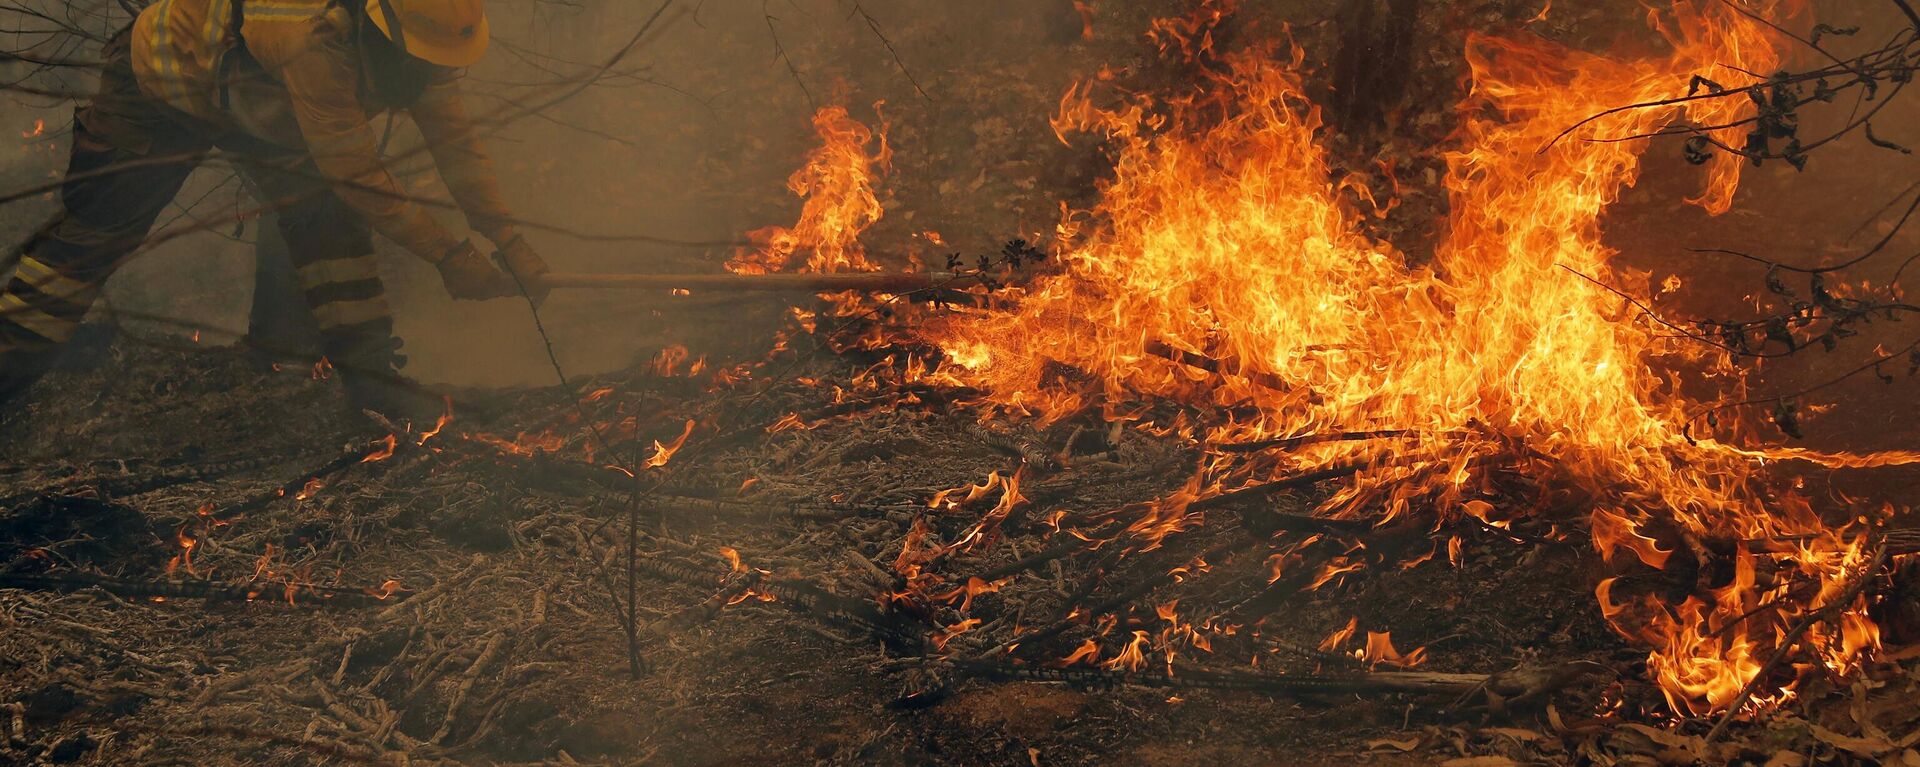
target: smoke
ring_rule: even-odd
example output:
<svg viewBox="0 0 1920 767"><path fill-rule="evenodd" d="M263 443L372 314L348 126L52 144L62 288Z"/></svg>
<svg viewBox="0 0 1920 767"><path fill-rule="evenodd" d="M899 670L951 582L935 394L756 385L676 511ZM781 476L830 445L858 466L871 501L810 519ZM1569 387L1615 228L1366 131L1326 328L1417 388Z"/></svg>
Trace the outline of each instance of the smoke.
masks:
<svg viewBox="0 0 1920 767"><path fill-rule="evenodd" d="M1005 158L965 156L980 109L1040 127L1066 78L1098 63L1062 68L1059 83L1037 88L1015 109L972 103L983 92L973 78L1043 47L1070 54L1080 26L1071 3L982 2L783 0L691 3L613 76L549 113L508 127L492 144L510 201L523 218L593 235L642 234L705 243L741 240L750 230L793 222L801 202L785 190L786 179L817 141L810 120L816 108L836 103L870 126L886 125L899 159L880 191L892 228L878 231L873 250L894 255L889 267L903 267L901 234L961 223L936 221L941 191L958 192ZM562 365L571 374L623 366L667 343L743 353L769 338L783 306L764 298L577 291L556 295L543 310ZM405 262L395 264L394 288L418 375L431 380L488 385L550 382L544 352L522 305L459 305L441 297L430 270ZM578 8L544 4L500 7L495 31L506 43L471 75L477 85L526 82L602 60L631 34L654 3L600 3ZM593 241L555 232L528 235L558 271L717 271L733 248ZM968 215L964 221L980 233L965 246L976 249L1017 233L1018 222Z"/></svg>
<svg viewBox="0 0 1920 767"><path fill-rule="evenodd" d="M1761 306L1787 300L1767 289L1768 267L1730 256L1691 252L1695 249L1729 249L1798 266L1821 266L1852 258L1892 233L1889 251L1834 277L1851 286L1884 286L1902 261L1920 249L1920 227L1894 228L1912 198L1909 189L1920 177L1920 159L1871 143L1857 130L1810 153L1804 171L1780 161L1746 168L1733 211L1715 218L1678 202L1698 186L1699 172L1683 160L1682 137L1658 139L1646 157L1642 181L1609 214L1606 241L1619 250L1621 263L1646 271L1656 285L1670 275L1679 278L1678 289L1662 298L1658 308L1677 317L1736 319L1765 316ZM1785 442L1819 449L1864 451L1909 448L1920 429L1920 408L1914 408L1915 380L1903 358L1883 366L1890 383L1870 371L1797 399L1805 441L1772 435ZM1816 347L1784 358L1757 362L1753 394L1766 397L1802 391L1832 380L1874 358L1877 350L1897 350L1913 343L1920 329L1910 321L1886 321L1864 326L1860 336L1845 339L1831 352ZM1856 36L1823 36L1821 46L1842 57L1878 46L1908 23L1890 3L1815 2L1812 20L1837 28L1859 27ZM1870 101L1843 100L1803 108L1800 134L1810 140L1844 128L1885 99ZM1920 104L1901 93L1871 120L1876 137L1920 148L1920 135L1905 129L1920 119ZM1908 468L1834 477L1853 493L1911 486L1920 476ZM1806 69L1831 64L1823 54L1795 44L1788 67ZM1809 295L1806 276L1776 275L1804 301ZM1911 285L1915 278L1910 267L1902 280Z"/></svg>
<svg viewBox="0 0 1920 767"><path fill-rule="evenodd" d="M562 103L504 124L489 120L490 147L506 195L530 241L557 270L588 272L718 272L732 247L660 245L647 237L713 244L740 241L749 230L793 222L801 204L783 186L815 140L809 119L818 106L840 104L869 126L885 125L901 158L881 194L889 219L881 239L942 230L956 248L995 250L998 240L1045 229L1054 205L1030 182L984 202L959 198L994 193L1008 164L1020 170L1052 150L1040 138L1053 101L1070 80L1090 74L1102 61L1080 39L1082 19L1070 1L774 0L763 2L677 2L662 16L662 26L619 63ZM236 215L256 205L226 167L212 162L197 172L163 220L204 230L160 244L122 269L105 291L108 305L243 332L250 300L256 224ZM382 240L381 263L410 362L405 372L426 382L463 386L539 385L554 381L545 346L523 301L455 302L446 297L432 268ZM569 376L619 368L674 342L724 353L766 347L783 307L769 298L676 297L628 292L558 292L542 310L554 351ZM657 2L491 3L495 46L468 75L469 106L476 115L513 114L577 88L627 43ZM21 136L43 122L47 130L0 163L8 191L47 181L64 167L71 101L11 95L0 127ZM40 1L98 38L112 34L128 21L114 4ZM57 209L50 199L33 198L0 208L0 234L11 249ZM445 200L445 190L423 161L401 162L410 194ZM42 88L91 92L90 71L80 69L29 78ZM418 158L418 134L403 118L394 125L389 155ZM1060 63L1045 80L1009 82L1008 61L1031 67L1035 57ZM98 45L70 35L63 54L97 60ZM465 231L457 210L434 212L455 232ZM905 265L903 248L880 244L894 268ZM10 83L30 70L25 64L7 63ZM33 41L14 35L7 50L26 50ZM1020 157L1019 144L1043 149Z"/></svg>
<svg viewBox="0 0 1920 767"><path fill-rule="evenodd" d="M551 109L497 127L490 143L505 191L534 244L558 270L587 272L718 271L732 247L666 245L632 236L725 244L761 227L792 224L801 204L784 185L815 141L809 119L819 106L838 103L871 127L885 126L896 158L879 191L886 215L867 237L868 248L888 267L901 268L909 251L935 265L949 252L991 252L1011 236L1046 240L1062 199L1081 206L1102 161L1085 149L1062 148L1045 123L1068 84L1142 59L1139 31L1174 4L1093 3L1090 20L1069 0L860 0L680 1L661 29L599 81ZM1683 283L1665 307L1682 316L1741 317L1764 290L1763 268L1685 251L1689 247L1736 247L1809 262L1869 243L1887 222L1861 224L1915 178L1915 159L1852 138L1820 151L1804 173L1780 164L1750 172L1734 213L1714 219L1678 202L1698 185L1674 138L1654 146L1641 184L1610 217L1607 236L1628 264ZM718 356L762 350L784 315L781 300L747 296L673 296L611 291L564 291L541 310L557 357L570 376L619 368L673 343ZM197 173L166 218L206 230L164 243L123 269L106 291L111 306L244 331L258 225L233 218L252 202L222 166ZM544 343L521 301L455 302L446 297L432 268L382 242L382 264L415 378L458 386L544 385L553 381ZM602 0L584 3L493 3L496 46L470 76L472 110L481 115L550 99L578 83L628 41L655 4ZM0 152L0 183L9 191L47 182L64 166L71 102L9 92L0 137L20 136L17 151ZM1851 407L1808 419L1809 437L1826 447L1885 448L1918 426L1909 395L1867 376L1825 393L1822 401L1865 401L1868 423ZM1829 355L1813 352L1761 368L1765 391L1791 391L1842 371L1878 345L1899 342L1906 327L1891 323ZM32 197L0 207L0 241L17 245L56 208L50 198ZM116 3L39 1L101 38L126 22ZM1815 15L1833 25L1888 31L1900 21L1877 5L1822 2ZM20 79L34 67L9 61L0 76L44 90L89 90L84 69ZM1909 98L1874 123L1884 138L1920 145L1899 131L1917 116ZM0 41L7 49L96 58L97 44L78 41L52 51L14 34ZM1301 26L1302 39L1339 4L1303 3L1297 12L1262 9ZM445 196L429 169L412 162L418 195ZM418 136L403 119L395 129L391 153L407 156ZM1846 120L1851 104L1809 111L1808 123ZM1570 29L1604 29L1585 11L1561 25ZM1836 51L1873 43L1869 35L1825 42ZM1898 257L1855 276L1882 280ZM465 223L450 209L436 214L459 232ZM1538 30L1550 35L1559 21L1552 15Z"/></svg>

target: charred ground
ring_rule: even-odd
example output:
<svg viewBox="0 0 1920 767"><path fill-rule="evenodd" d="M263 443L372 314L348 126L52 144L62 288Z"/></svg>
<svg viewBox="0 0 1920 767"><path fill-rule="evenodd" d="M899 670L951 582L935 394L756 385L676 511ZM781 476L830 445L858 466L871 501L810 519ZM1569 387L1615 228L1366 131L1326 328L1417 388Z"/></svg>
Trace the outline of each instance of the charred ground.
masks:
<svg viewBox="0 0 1920 767"><path fill-rule="evenodd" d="M1803 689L1802 704L1709 747L1695 728L1666 731L1659 692L1644 678L1644 652L1609 630L1592 601L1593 584L1609 573L1584 540L1551 540L1579 514L1546 514L1509 531L1473 528L1334 531L1404 562L1243 607L1269 589L1265 550L1240 549L1241 540L1277 532L1261 515L1305 512L1319 492L1309 486L1233 511L1235 523L1116 564L1094 553L1043 562L972 604L983 623L959 634L952 604L877 606L900 585L895 565L920 521L946 537L972 518L924 513L930 496L1028 463L1026 510L999 545L937 563L953 586L1066 543L1045 522L1054 511L1092 514L1159 496L1182 482L1197 455L1181 441L1072 420L1046 429L987 423L933 390L861 377L880 358L805 336L736 382L680 364L666 374L649 360L556 387L463 392L445 433L376 462L359 463L385 434L338 410L335 386L302 370L266 374L242 350L128 330L41 385L29 409L0 424L0 575L35 584L0 601L0 756L60 763L564 762L1094 764L1281 763L1635 764L1743 761L1780 765L1910 759L1915 666L1895 653L1845 689ZM1243 691L1141 686L1146 677L1088 675L1076 684L1014 680L915 659L943 631L963 656L1128 590L1217 547L1204 567L1120 603L1115 632L1158 626L1155 607L1177 600L1182 616L1264 609L1218 656L1252 672L1349 677L1367 669L1314 648L1350 620L1429 654L1421 672L1487 674L1523 668L1568 672L1534 696L1333 692L1276 686ZM1084 202L1104 168L1099 150L1062 148L1041 119L1059 93L1030 83L1066 54L1045 53L944 83L989 105L967 109L897 97L891 106L900 155L922 141L926 164L896 168L898 207L940 212L936 225L895 215L873 230L875 240L902 241L932 225L983 249L1050 224L1058 201ZM1530 3L1451 4L1423 18L1406 88L1389 88L1381 124L1332 139L1343 165L1365 173L1392 159L1403 203L1375 226L1413 254L1442 218L1445 197L1431 174L1455 124L1459 39L1468 29L1520 27L1540 11ZM1576 43L1617 44L1635 24L1627 3L1554 17L1538 31ZM1090 47L1165 82L1132 34L1156 8L1100 15ZM637 508L640 675L632 676L624 626L626 515ZM673 441L689 418L711 425L636 489L607 469ZM1298 7L1250 22L1293 21L1302 46L1337 49L1344 34L1329 7ZM1098 626L1073 625L1051 640L1061 656ZM274 493L333 467L303 500ZM1679 567L1664 586L1684 594L1698 573ZM212 600L179 582L235 584ZM664 336L700 348L708 333L669 329ZM1884 625L1902 631L1900 603L1887 603ZM768 431L792 413L814 428ZM391 579L403 589L385 600L365 597ZM34 582L78 572L110 581ZM770 326L784 314L771 304L757 309ZM750 366L765 348L738 348ZM994 505L992 492L961 513Z"/></svg>

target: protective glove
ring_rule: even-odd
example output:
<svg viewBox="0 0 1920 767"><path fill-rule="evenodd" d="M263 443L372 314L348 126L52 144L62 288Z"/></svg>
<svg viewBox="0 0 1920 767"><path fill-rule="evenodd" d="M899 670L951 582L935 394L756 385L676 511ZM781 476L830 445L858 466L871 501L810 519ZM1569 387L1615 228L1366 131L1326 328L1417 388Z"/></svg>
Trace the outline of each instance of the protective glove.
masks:
<svg viewBox="0 0 1920 767"><path fill-rule="evenodd" d="M519 291L512 277L496 268L483 257L469 240L458 245L437 264L445 288L453 298L461 300L481 300L519 295Z"/></svg>
<svg viewBox="0 0 1920 767"><path fill-rule="evenodd" d="M503 266L525 291L535 306L540 305L550 292L543 278L550 270L547 264L526 242L524 237L517 234L500 245L497 257Z"/></svg>

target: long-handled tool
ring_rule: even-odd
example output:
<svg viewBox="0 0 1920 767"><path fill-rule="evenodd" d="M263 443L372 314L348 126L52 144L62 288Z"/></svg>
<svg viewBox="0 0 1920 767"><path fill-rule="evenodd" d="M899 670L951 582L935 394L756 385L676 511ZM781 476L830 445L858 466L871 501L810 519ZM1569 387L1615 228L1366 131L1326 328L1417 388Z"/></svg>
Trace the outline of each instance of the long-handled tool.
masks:
<svg viewBox="0 0 1920 767"><path fill-rule="evenodd" d="M810 293L848 291L898 293L939 288L959 288L977 284L976 276L946 272L893 273L882 272L848 273L700 274L620 274L565 272L549 272L541 278L542 286L549 289L686 290L692 292L710 291L729 292L787 292Z"/></svg>

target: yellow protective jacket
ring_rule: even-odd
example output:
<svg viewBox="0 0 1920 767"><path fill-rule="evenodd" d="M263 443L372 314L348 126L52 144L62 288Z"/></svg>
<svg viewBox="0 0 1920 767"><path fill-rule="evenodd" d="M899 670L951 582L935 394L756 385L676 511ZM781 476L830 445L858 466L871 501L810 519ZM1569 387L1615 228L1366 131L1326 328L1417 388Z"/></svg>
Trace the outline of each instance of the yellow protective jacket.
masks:
<svg viewBox="0 0 1920 767"><path fill-rule="evenodd" d="M436 263L462 241L409 199L379 157L371 119L385 110L362 102L360 58L351 41L353 21L347 10L331 0L242 0L238 40L233 39L235 0L160 0L140 13L133 30L134 73L144 93L220 130L239 130L289 149L307 152L343 200L367 218L374 229L426 260ZM438 73L419 98L406 109L421 132L441 176L474 231L500 245L515 235L492 168L461 99L457 69ZM244 67L223 65L223 58L242 51Z"/></svg>

